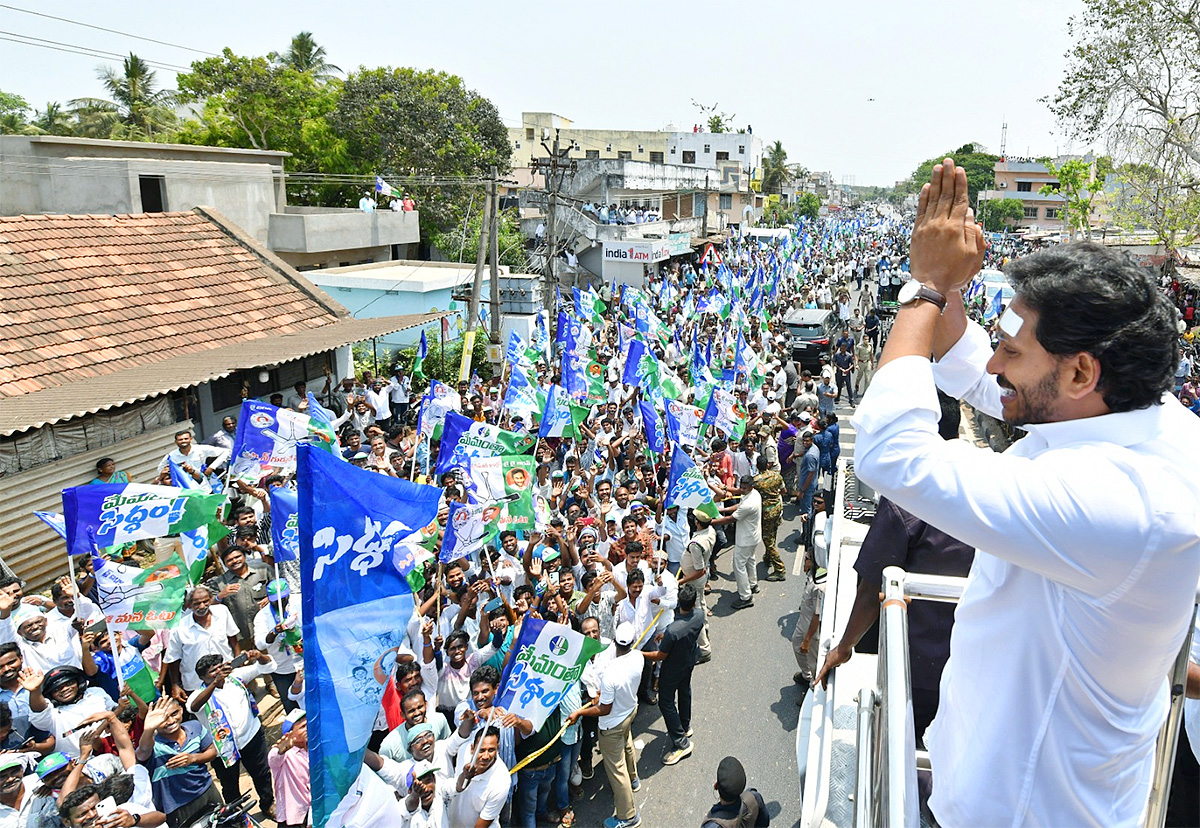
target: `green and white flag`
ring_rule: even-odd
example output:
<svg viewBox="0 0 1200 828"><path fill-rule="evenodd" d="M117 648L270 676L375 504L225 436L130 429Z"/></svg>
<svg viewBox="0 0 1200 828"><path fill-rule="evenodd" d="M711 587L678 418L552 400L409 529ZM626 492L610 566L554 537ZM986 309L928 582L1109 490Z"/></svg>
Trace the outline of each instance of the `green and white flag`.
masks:
<svg viewBox="0 0 1200 828"><path fill-rule="evenodd" d="M535 513L532 495L536 464L534 459L527 455L499 455L495 456L477 456L470 459L468 493L473 501L497 504L498 514L486 516L485 523L494 524L499 531L510 530L532 531L535 525Z"/></svg>
<svg viewBox="0 0 1200 828"><path fill-rule="evenodd" d="M175 626L183 611L182 607L188 584L185 564L178 554L172 554L166 561L149 569L143 569L113 562L93 551L93 564L97 593L97 602L104 613L108 631L112 633L127 629L146 630L166 629Z"/></svg>
<svg viewBox="0 0 1200 828"><path fill-rule="evenodd" d="M539 437L556 437L579 438L581 434L579 427L585 421L590 411L588 407L575 404L565 389L558 385L553 385L543 410L540 428L538 432Z"/></svg>

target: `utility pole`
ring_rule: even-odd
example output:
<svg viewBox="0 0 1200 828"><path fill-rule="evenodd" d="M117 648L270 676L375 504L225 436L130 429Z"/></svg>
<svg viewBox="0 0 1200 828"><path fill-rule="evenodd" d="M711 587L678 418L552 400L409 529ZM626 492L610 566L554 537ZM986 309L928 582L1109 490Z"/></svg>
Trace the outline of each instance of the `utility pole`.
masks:
<svg viewBox="0 0 1200 828"><path fill-rule="evenodd" d="M706 171L706 176L704 192L703 232L702 233L703 238L707 239L708 235L709 194L709 175Z"/></svg>
<svg viewBox="0 0 1200 828"><path fill-rule="evenodd" d="M490 324L490 337L493 345L503 345L500 341L501 333L499 273L498 220L498 196L497 187L498 169L494 165L491 169L490 194L490 234L489 249L490 269L489 282L491 303L489 316Z"/></svg>
<svg viewBox="0 0 1200 828"><path fill-rule="evenodd" d="M481 221L476 264L472 291L468 308L467 329L463 338L463 347L459 377L460 381L470 381L476 327L478 322L484 264L490 241L495 232L494 224L495 220L495 170L487 188ZM492 276L494 292L496 277Z"/></svg>
<svg viewBox="0 0 1200 828"><path fill-rule="evenodd" d="M542 145L550 157L543 159L532 159L532 164L544 177L547 196L547 230L546 234L547 248L544 261L543 276L543 297L544 307L549 311L554 312L554 288L557 284L557 241L556 211L558 195L562 185L562 179L567 171L574 173L577 168L577 163L569 158L570 148L560 149L559 130L556 129L552 149L543 140Z"/></svg>

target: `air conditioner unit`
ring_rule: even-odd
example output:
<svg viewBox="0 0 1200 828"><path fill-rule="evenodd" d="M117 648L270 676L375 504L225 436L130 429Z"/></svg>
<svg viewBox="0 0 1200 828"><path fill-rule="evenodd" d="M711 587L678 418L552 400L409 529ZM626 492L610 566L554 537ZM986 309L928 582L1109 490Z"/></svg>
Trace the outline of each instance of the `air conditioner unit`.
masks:
<svg viewBox="0 0 1200 828"><path fill-rule="evenodd" d="M1007 182L1000 182L997 186L1001 189L1006 189L1007 187Z"/></svg>

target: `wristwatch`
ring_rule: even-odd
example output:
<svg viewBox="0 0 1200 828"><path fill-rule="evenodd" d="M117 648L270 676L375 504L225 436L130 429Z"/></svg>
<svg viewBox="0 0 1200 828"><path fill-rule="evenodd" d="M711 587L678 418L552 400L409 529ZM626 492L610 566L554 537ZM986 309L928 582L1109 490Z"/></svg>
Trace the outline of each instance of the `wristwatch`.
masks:
<svg viewBox="0 0 1200 828"><path fill-rule="evenodd" d="M944 311L947 303L946 297L937 291L914 279L911 279L903 285L898 293L897 300L901 306L907 306L918 300L927 301L937 306L940 311Z"/></svg>

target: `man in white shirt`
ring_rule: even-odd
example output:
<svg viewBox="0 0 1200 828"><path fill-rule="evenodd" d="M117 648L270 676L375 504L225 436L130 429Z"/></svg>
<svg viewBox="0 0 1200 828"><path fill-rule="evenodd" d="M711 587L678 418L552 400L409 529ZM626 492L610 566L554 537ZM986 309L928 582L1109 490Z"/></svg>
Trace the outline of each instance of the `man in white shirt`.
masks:
<svg viewBox="0 0 1200 828"><path fill-rule="evenodd" d="M450 801L447 825L499 828L499 815L507 799L512 782L508 769L499 756L500 733L496 727L479 727L475 733L472 744L458 749L456 765L457 793Z"/></svg>
<svg viewBox="0 0 1200 828"><path fill-rule="evenodd" d="M605 822L606 828L637 828L641 823L632 794L641 788L631 730L638 703L638 691L645 663L643 653L633 648L637 634L632 623L618 624L614 635L615 657L605 663L600 670L600 687L598 704L576 710L569 715L568 722L573 725L582 715L599 718L599 748L614 800L615 820Z"/></svg>
<svg viewBox="0 0 1200 828"><path fill-rule="evenodd" d="M391 411L396 416L396 425L403 424L409 408L411 389L411 378L407 376L403 368L397 366L389 382L388 391Z"/></svg>
<svg viewBox="0 0 1200 828"><path fill-rule="evenodd" d="M946 159L922 193L911 249L912 274L875 378L856 414L856 474L910 513L978 549L956 616L937 716L925 735L936 785L927 806L942 825L1139 825L1148 803L1156 738L1169 708L1168 674L1190 626L1200 565L1200 486L1193 470L1200 464L1200 422L1168 394L1175 364L1174 310L1146 274L1120 255L1089 243L1057 246L1013 261L1006 270L1017 293L1000 321L1001 341L994 354L982 329L967 322L959 290L980 270L984 239L968 208L966 175ZM945 392L1028 432L1003 455L938 437L935 381Z"/></svg>
<svg viewBox="0 0 1200 828"><path fill-rule="evenodd" d="M739 598L730 605L736 610L753 606L753 594L758 591L755 552L761 538L762 499L754 484L754 476L747 474L739 477L740 502L735 506L722 507L721 511L724 516L712 521L713 525L721 525L736 521L733 567Z"/></svg>
<svg viewBox="0 0 1200 828"><path fill-rule="evenodd" d="M193 443L194 439L191 431L180 431L175 434L174 440L176 447L165 456L156 469L159 475L169 468L169 462L173 460L184 473L195 476L199 475L203 466L215 467L222 464L229 459L230 452L215 446Z"/></svg>
<svg viewBox="0 0 1200 828"><path fill-rule="evenodd" d="M163 660L167 663L171 694L182 703L188 694L204 687L204 682L196 673L196 664L204 655L220 655L227 660L231 660L238 642L239 630L229 610L222 605L213 603L213 595L207 587L201 585L193 588L185 605L189 608L175 628L171 630Z"/></svg>
<svg viewBox="0 0 1200 828"><path fill-rule="evenodd" d="M390 424L391 413L389 395L384 390L384 383L382 379L376 377L365 393L366 401L374 412L375 422L386 432Z"/></svg>
<svg viewBox="0 0 1200 828"><path fill-rule="evenodd" d="M221 655L206 655L196 663L196 673L204 683L204 688L190 693L186 706L214 735L221 757L221 742L216 732L227 727L234 748L233 759L227 766L222 760L212 762L226 802L232 802L240 796L239 772L244 769L251 778L259 798L262 812L273 818L274 794L272 778L267 758L269 748L253 699L246 685L259 676L273 673L277 666L268 654L252 650L244 653L244 666L235 667Z"/></svg>
<svg viewBox="0 0 1200 828"><path fill-rule="evenodd" d="M25 759L22 754L11 753L0 756L0 828L25 828L35 795L35 791L42 784L36 773L25 774Z"/></svg>

